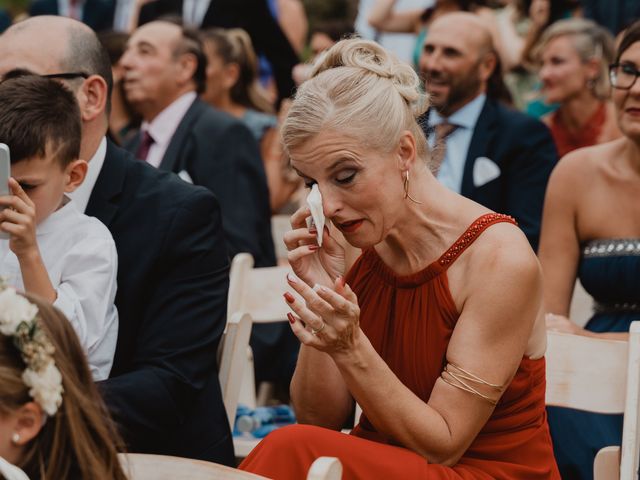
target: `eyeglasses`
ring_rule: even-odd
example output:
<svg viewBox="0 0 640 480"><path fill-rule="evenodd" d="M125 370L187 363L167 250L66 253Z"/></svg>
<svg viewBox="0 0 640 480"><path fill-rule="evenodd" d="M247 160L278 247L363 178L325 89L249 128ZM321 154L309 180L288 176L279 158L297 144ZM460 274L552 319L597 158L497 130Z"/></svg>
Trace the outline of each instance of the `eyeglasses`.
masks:
<svg viewBox="0 0 640 480"><path fill-rule="evenodd" d="M619 89L627 90L631 89L640 75L640 71L630 64L612 64L609 68L609 75L611 84L614 88Z"/></svg>
<svg viewBox="0 0 640 480"><path fill-rule="evenodd" d="M61 79L70 79L81 78L85 79L89 78L90 74L83 72L66 72L62 73L50 74L43 75L39 75L44 78Z"/></svg>

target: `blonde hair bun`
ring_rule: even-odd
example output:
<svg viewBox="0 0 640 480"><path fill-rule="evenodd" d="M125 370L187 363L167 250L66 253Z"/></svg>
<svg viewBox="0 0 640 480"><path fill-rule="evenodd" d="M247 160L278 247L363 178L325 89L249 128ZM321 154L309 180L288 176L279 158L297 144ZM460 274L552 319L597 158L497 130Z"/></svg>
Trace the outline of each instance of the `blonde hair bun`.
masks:
<svg viewBox="0 0 640 480"><path fill-rule="evenodd" d="M411 66L399 60L391 53L376 42L359 38L348 38L340 41L326 51L321 54L313 66L310 77L315 77L328 70L341 67L349 67L363 70L391 82L400 95L411 108L415 117L422 115L428 107L427 97L422 90L420 81L418 76Z"/></svg>

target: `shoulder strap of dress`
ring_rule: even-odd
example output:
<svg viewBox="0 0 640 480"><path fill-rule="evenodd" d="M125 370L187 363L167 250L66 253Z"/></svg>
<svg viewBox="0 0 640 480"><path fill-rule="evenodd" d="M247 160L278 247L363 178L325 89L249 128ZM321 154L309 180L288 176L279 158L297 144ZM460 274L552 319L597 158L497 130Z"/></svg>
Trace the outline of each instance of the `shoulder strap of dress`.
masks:
<svg viewBox="0 0 640 480"><path fill-rule="evenodd" d="M440 266L446 268L452 264L478 237L486 229L493 224L505 222L517 225L517 222L510 216L502 214L490 213L482 216L475 220L456 241L437 261Z"/></svg>

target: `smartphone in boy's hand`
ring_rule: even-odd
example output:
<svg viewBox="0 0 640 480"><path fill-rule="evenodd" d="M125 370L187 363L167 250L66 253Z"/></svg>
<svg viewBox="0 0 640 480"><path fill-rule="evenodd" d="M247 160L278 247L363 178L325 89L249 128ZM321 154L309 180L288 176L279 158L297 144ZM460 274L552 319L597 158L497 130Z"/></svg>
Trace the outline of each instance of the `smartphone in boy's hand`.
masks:
<svg viewBox="0 0 640 480"><path fill-rule="evenodd" d="M10 151L8 146L4 143L0 143L0 196L5 196L11 194L8 183L10 176ZM0 239L8 239L10 235L6 232L0 231ZM1 211L4 207L0 207Z"/></svg>

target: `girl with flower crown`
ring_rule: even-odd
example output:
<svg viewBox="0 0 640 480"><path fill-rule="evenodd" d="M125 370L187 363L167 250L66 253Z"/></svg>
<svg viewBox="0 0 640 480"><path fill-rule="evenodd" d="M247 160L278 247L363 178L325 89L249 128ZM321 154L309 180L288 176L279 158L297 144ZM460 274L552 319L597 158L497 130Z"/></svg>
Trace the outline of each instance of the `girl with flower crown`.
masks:
<svg viewBox="0 0 640 480"><path fill-rule="evenodd" d="M122 449L122 444L93 382L86 358L71 324L61 313L49 304L28 295L17 294L13 289L0 290L0 474L12 478L21 478L7 462L21 468L31 480L63 480L67 479L102 480L126 480L125 475L118 461L117 451Z"/></svg>

